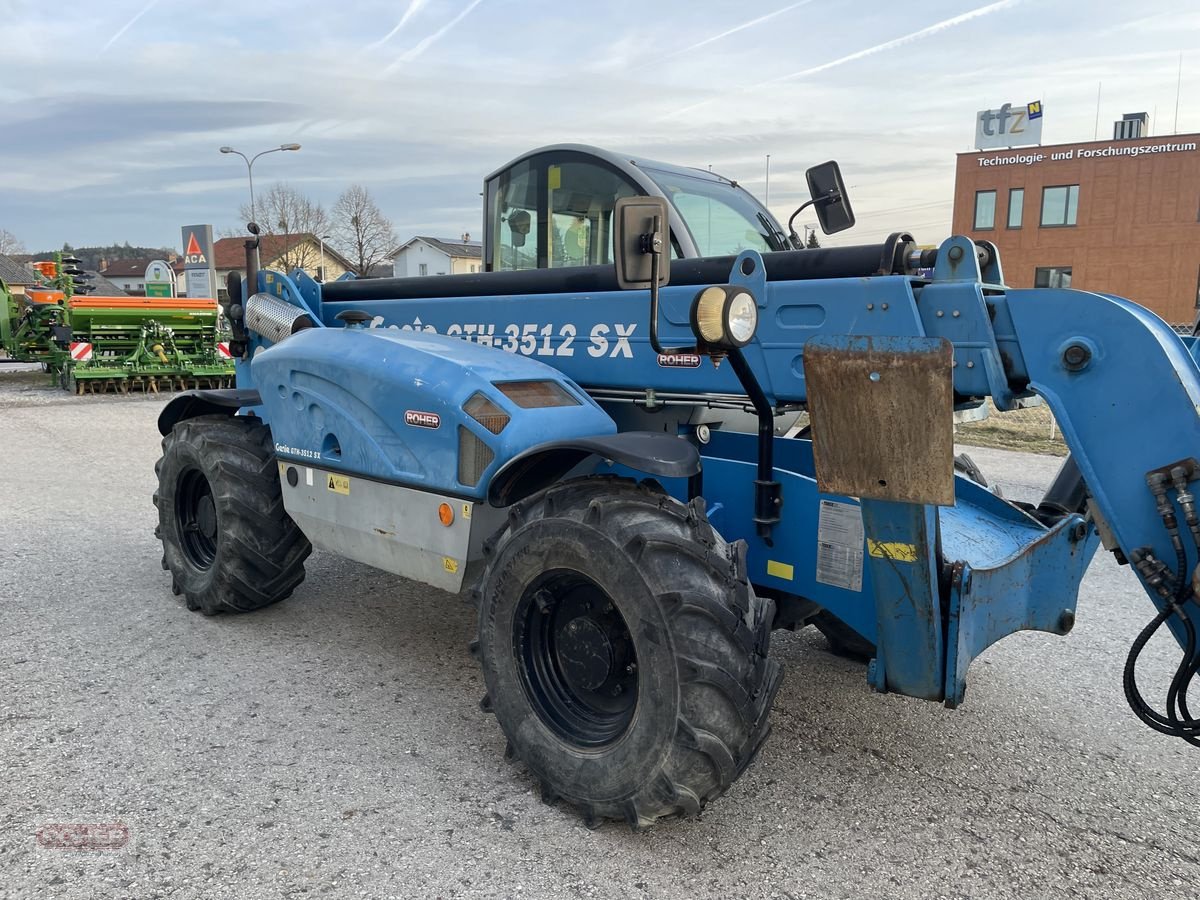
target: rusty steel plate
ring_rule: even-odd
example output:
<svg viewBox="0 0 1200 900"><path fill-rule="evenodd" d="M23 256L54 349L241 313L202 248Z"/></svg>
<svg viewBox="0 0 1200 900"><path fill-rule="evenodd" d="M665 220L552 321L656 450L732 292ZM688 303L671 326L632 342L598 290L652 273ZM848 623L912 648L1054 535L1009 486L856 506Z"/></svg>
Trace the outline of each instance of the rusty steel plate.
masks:
<svg viewBox="0 0 1200 900"><path fill-rule="evenodd" d="M824 492L895 501L948 506L954 504L952 345L946 339L876 336L820 336L805 343L803 357L818 487Z"/></svg>

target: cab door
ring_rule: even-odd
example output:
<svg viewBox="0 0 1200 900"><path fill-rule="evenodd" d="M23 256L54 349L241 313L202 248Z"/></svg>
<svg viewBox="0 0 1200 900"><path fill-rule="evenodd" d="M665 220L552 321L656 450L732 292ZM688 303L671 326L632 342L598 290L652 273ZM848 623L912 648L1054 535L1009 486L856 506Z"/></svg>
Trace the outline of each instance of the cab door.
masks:
<svg viewBox="0 0 1200 900"><path fill-rule="evenodd" d="M504 271L612 264L613 213L618 198L644 194L633 182L606 162L577 151L554 151L525 158L487 182L485 193L489 226L485 249L487 270Z"/></svg>

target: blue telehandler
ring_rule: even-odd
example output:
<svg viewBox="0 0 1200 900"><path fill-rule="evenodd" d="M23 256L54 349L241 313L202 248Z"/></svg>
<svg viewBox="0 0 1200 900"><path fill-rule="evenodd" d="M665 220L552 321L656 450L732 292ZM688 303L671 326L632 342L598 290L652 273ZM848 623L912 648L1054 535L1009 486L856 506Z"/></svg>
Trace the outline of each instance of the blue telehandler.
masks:
<svg viewBox="0 0 1200 900"><path fill-rule="evenodd" d="M732 785L762 746L781 671L768 652L772 629L816 624L870 656L869 686L955 706L963 701L969 664L988 646L1020 629L1065 634L1073 627L1080 579L1100 545L1134 570L1156 611L1125 660L1124 687L1133 711L1154 730L1197 744L1200 728L1186 694L1200 662L1195 635L1200 528L1193 488L1200 475L1200 372L1186 340L1137 303L1096 292L1006 288L996 247L957 235L928 250L901 232L878 244L808 250L739 185L713 174L565 144L524 155L485 179L484 272L469 275L317 282L302 273L259 271L255 237L248 240L246 277L231 276L226 312L234 331L237 389L182 393L162 410L157 529L175 593L203 614L260 609L292 594L313 545L468 598L478 607L477 652L488 690L483 702L548 799L572 802L591 824L613 817L643 828L662 816L694 814ZM1011 503L954 469L953 415L989 400L1001 414L1041 399L1052 409L1071 453L1039 504ZM1165 625L1183 648L1176 672L1156 704L1143 697L1134 674L1141 648ZM809 169L810 207L826 234L850 227L854 219L836 163Z"/></svg>

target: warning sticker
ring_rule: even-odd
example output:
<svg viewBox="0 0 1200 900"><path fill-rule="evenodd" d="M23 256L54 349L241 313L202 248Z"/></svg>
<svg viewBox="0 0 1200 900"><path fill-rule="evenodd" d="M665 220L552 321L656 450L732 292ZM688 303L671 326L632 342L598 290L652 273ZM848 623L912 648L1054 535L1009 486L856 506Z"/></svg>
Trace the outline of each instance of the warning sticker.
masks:
<svg viewBox="0 0 1200 900"><path fill-rule="evenodd" d="M856 505L821 499L820 506L817 542L816 580L821 583L858 592L862 590L864 528L860 508Z"/></svg>
<svg viewBox="0 0 1200 900"><path fill-rule="evenodd" d="M341 475L329 474L326 481L327 489L333 492L344 495L349 495L350 491L350 478Z"/></svg>
<svg viewBox="0 0 1200 900"><path fill-rule="evenodd" d="M450 557L443 557L443 567L446 572L453 574L457 574L459 567L458 561Z"/></svg>
<svg viewBox="0 0 1200 900"><path fill-rule="evenodd" d="M897 562L914 563L918 561L918 551L916 545L904 542L884 542L871 539L868 543L868 551L871 557L890 559Z"/></svg>

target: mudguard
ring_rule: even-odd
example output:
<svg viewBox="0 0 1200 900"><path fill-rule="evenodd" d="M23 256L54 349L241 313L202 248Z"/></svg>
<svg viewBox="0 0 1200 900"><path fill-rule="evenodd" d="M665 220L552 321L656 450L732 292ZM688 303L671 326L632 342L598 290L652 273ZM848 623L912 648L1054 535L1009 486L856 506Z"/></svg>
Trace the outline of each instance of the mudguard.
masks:
<svg viewBox="0 0 1200 900"><path fill-rule="evenodd" d="M506 507L558 481L579 463L591 456L596 456L646 474L664 477L689 477L700 472L700 456L696 446L679 437L660 432L623 432L615 435L552 441L532 447L511 460L496 473L489 486L488 501L494 507Z"/></svg>
<svg viewBox="0 0 1200 900"><path fill-rule="evenodd" d="M160 414L157 425L162 436L169 434L178 422L199 416L222 413L233 416L242 408L256 406L261 402L258 391L251 389L214 389L212 390L191 390L181 393L168 402Z"/></svg>

